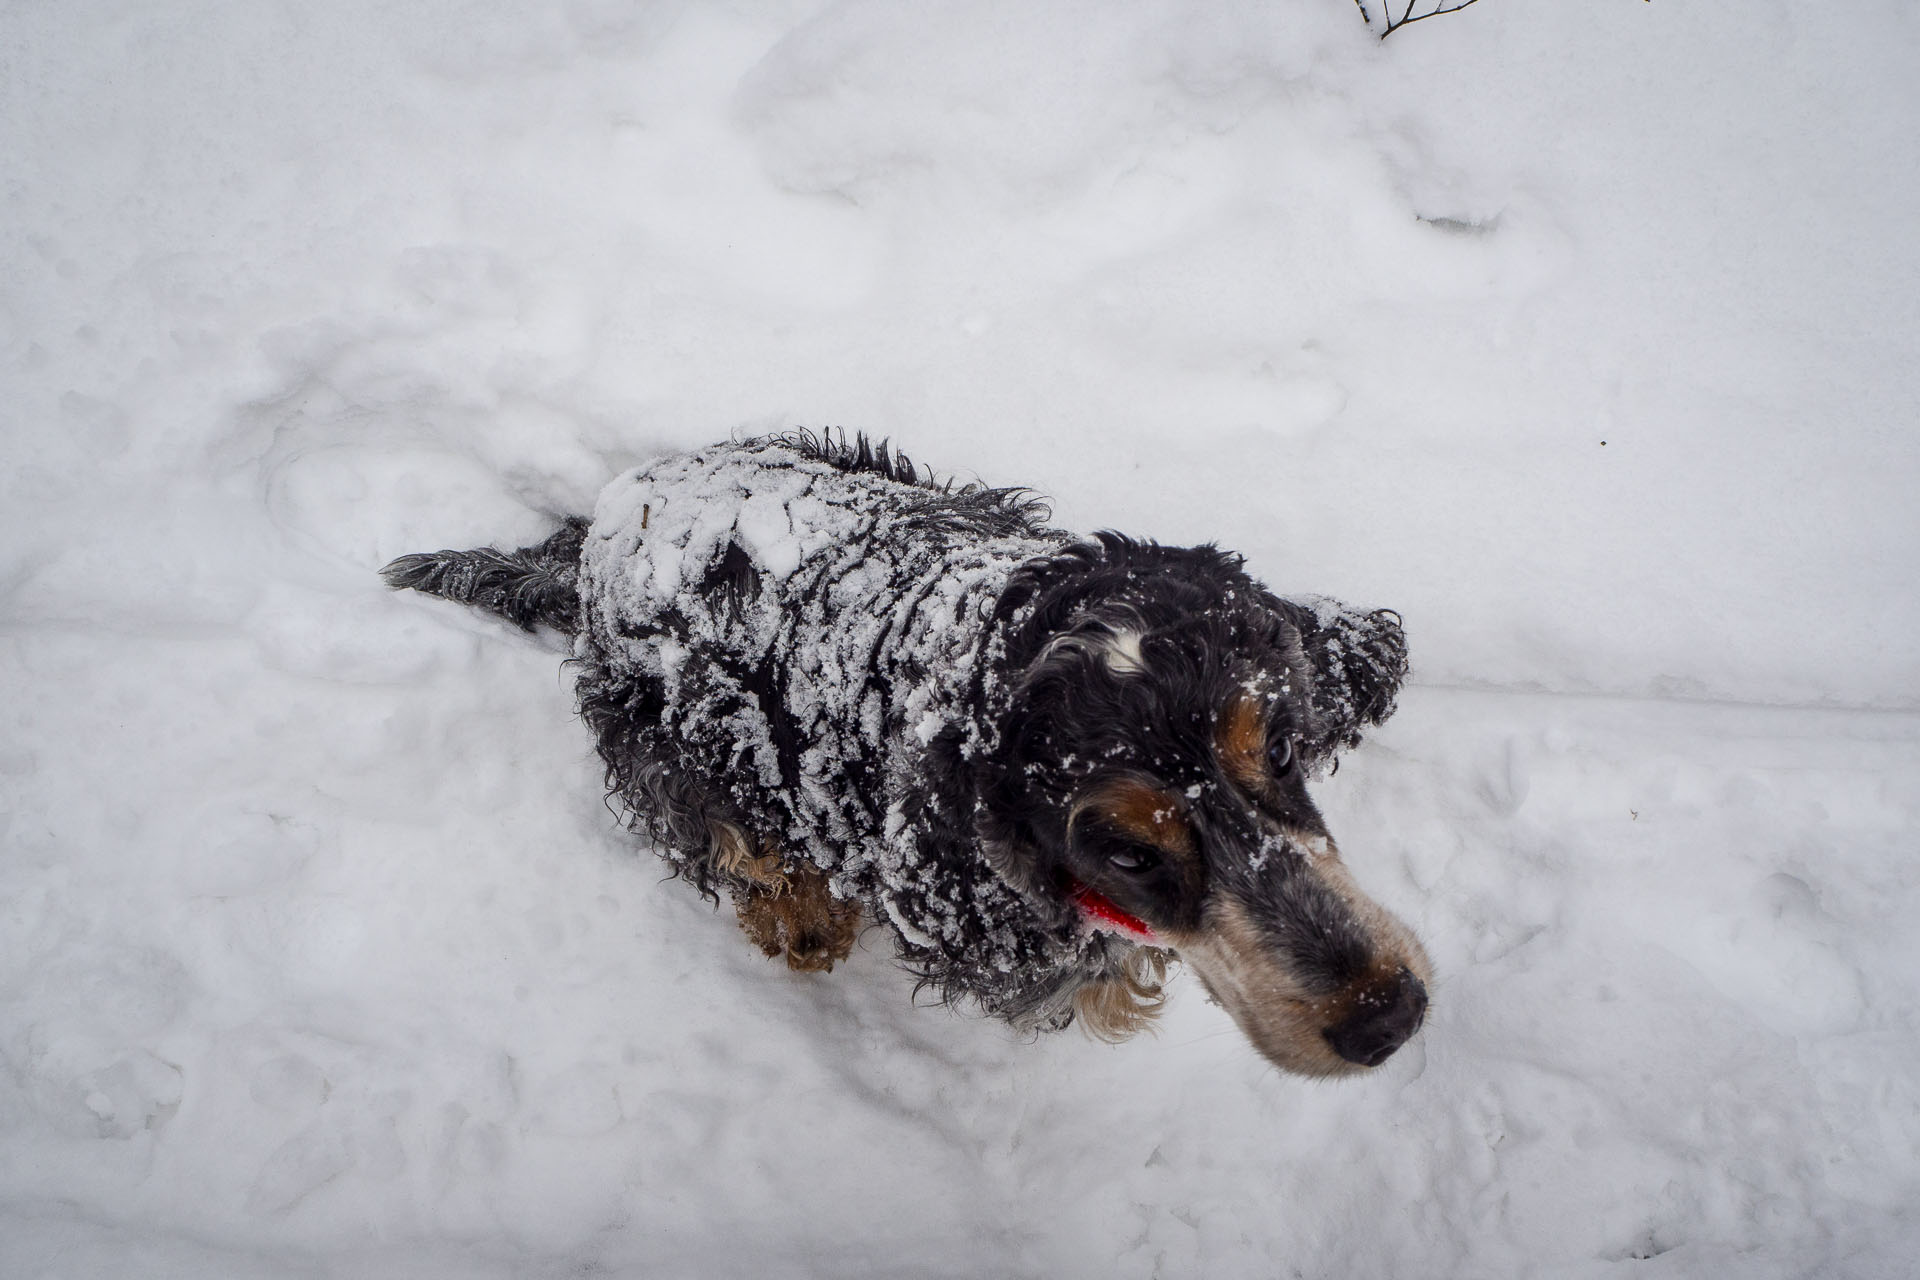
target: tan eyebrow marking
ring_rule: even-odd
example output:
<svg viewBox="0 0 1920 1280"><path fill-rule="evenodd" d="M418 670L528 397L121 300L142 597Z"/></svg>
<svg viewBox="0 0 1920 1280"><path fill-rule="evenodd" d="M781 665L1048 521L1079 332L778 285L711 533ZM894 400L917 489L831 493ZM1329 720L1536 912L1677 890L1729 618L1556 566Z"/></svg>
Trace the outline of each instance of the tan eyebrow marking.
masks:
<svg viewBox="0 0 1920 1280"><path fill-rule="evenodd" d="M1103 785L1077 803L1072 811L1075 819L1088 814L1096 816L1121 833L1171 853L1191 855L1197 846L1194 832L1187 820L1180 797L1136 779L1120 779Z"/></svg>
<svg viewBox="0 0 1920 1280"><path fill-rule="evenodd" d="M1267 762L1267 725L1260 700L1244 689L1234 694L1220 712L1215 733L1215 749L1222 766L1235 782L1250 789L1262 788L1269 780Z"/></svg>

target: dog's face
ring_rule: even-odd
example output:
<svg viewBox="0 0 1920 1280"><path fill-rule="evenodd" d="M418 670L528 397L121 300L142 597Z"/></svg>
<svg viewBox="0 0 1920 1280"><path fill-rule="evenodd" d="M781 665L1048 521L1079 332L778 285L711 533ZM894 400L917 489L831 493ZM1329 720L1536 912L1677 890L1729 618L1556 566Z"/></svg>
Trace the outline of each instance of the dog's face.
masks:
<svg viewBox="0 0 1920 1280"><path fill-rule="evenodd" d="M1245 575L1236 560L1207 548L1176 550L1103 537L1098 547L1035 586L1013 703L1002 724L997 781L986 797L994 846L1030 892L1062 894L1135 919L1183 955L1264 1056L1284 1069L1310 1075L1345 1075L1380 1064L1418 1029L1425 1012L1430 962L1409 929L1358 889L1306 788L1307 777L1389 711L1405 662L1397 618L1307 609L1278 600Z"/></svg>

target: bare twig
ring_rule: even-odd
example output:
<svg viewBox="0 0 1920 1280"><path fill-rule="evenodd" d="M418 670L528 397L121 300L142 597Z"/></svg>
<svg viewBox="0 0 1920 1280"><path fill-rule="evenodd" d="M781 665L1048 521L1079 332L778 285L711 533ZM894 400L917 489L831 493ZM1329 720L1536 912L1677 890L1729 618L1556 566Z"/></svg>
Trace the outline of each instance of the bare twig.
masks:
<svg viewBox="0 0 1920 1280"><path fill-rule="evenodd" d="M1394 14L1391 5L1393 0L1382 0L1385 25L1380 37L1382 41L1401 27L1439 15L1456 12L1478 2L1475 0L1441 0L1426 12L1416 13L1415 8L1420 0L1409 0L1397 18ZM1362 13L1364 22L1371 28L1372 16L1363 0L1354 0Z"/></svg>

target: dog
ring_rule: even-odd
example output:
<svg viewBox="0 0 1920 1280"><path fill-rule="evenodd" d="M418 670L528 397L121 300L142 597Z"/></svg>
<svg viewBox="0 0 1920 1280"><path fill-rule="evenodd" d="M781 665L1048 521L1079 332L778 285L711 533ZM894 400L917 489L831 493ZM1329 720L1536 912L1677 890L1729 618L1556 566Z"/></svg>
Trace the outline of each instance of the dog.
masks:
<svg viewBox="0 0 1920 1280"><path fill-rule="evenodd" d="M1184 959L1261 1054L1286 1072L1333 1077L1376 1068L1420 1028L1427 1009L1431 962L1410 929L1358 889L1305 786L1391 713L1408 664L1399 614L1274 595L1215 546L1176 548L1106 532L1083 538L1048 527L1049 509L1028 490L942 482L883 441L801 432L714 445L631 469L603 490L592 519L573 518L538 546L405 555L382 570L388 583L484 608L529 631L545 626L573 638L579 712L596 737L610 795L683 877L716 903L724 888L751 940L798 971L828 970L849 954L867 918L890 932L897 955L924 988L1032 1031L1078 1022L1101 1039L1124 1039L1159 1013L1169 962Z"/></svg>

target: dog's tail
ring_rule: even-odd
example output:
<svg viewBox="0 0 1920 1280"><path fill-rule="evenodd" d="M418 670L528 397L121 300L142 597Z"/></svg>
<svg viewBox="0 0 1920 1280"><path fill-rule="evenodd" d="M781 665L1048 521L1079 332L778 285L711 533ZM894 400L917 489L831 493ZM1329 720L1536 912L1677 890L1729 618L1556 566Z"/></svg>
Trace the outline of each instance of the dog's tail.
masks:
<svg viewBox="0 0 1920 1280"><path fill-rule="evenodd" d="M578 566L588 521L574 516L542 543L507 553L491 547L462 551L447 550L401 556L380 571L392 589L409 588L493 612L531 632L541 623L571 636L579 631Z"/></svg>

